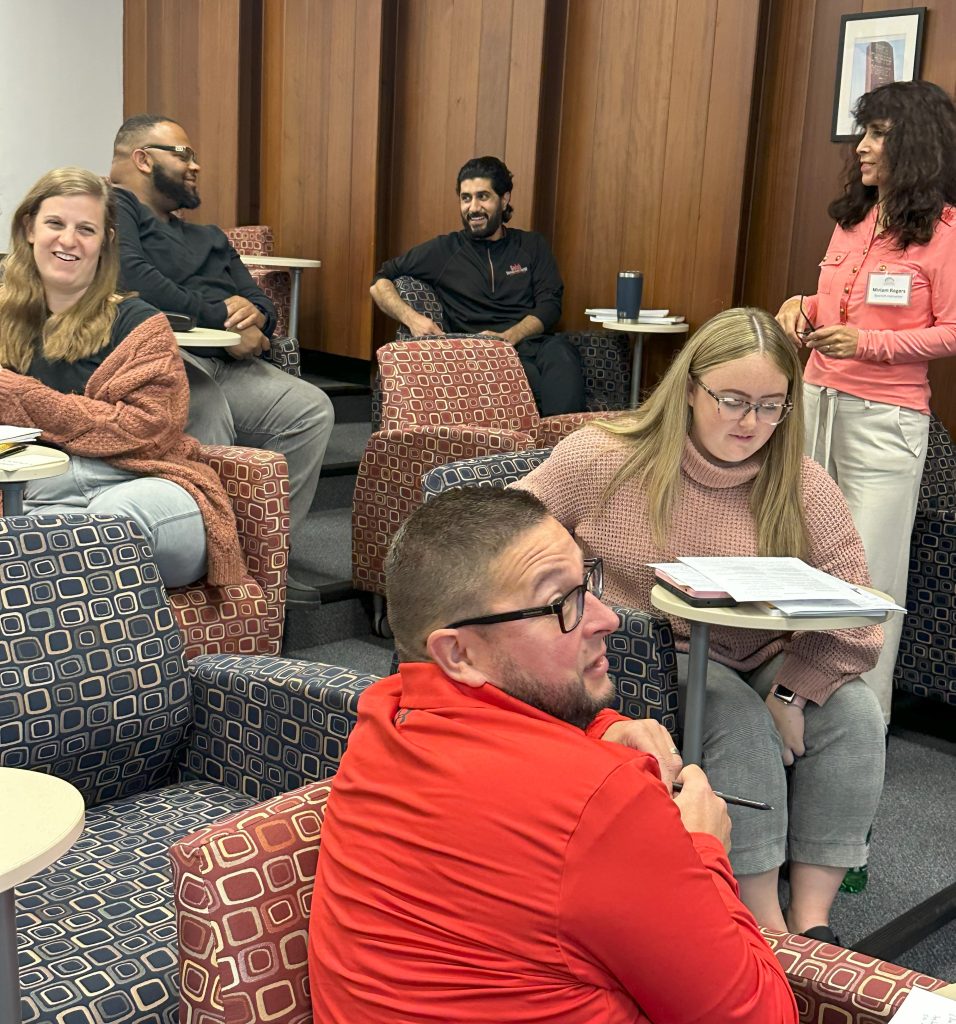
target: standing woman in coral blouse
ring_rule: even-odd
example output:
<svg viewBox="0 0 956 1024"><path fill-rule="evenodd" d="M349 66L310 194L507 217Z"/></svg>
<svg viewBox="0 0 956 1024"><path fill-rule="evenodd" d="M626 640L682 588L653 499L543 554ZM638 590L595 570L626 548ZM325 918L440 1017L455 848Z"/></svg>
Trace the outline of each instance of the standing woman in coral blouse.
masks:
<svg viewBox="0 0 956 1024"><path fill-rule="evenodd" d="M212 586L239 583L247 576L231 504L215 472L199 460L199 442L184 434L189 391L178 346L165 316L136 297L117 294L118 242L115 226L115 202L108 184L87 169L68 167L48 172L34 185L13 216L10 250L0 269L0 416L10 424L41 429L41 441L61 447L72 457L66 474L26 483L24 499L26 513L113 513L136 521L148 541L165 585L188 585L203 575Z"/></svg>
<svg viewBox="0 0 956 1024"><path fill-rule="evenodd" d="M812 349L806 368L806 449L834 478L845 495L866 550L873 585L905 603L909 542L926 452L930 408L928 360L956 354L956 105L941 88L926 81L884 85L861 97L853 114L863 131L841 195L827 209L837 224L821 266L816 296L791 296L776 315L792 342ZM903 616L887 621L884 647L877 666L863 677L879 698L885 720L889 722L893 677Z"/></svg>

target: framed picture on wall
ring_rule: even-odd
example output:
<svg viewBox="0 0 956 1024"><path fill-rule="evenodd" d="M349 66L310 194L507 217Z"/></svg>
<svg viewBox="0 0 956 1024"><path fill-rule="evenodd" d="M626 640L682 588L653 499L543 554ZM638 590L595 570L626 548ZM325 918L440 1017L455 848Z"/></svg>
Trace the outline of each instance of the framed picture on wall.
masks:
<svg viewBox="0 0 956 1024"><path fill-rule="evenodd" d="M845 15L841 19L831 137L833 142L852 142L857 134L852 109L861 95L889 82L914 80L919 75L925 6L905 9Z"/></svg>

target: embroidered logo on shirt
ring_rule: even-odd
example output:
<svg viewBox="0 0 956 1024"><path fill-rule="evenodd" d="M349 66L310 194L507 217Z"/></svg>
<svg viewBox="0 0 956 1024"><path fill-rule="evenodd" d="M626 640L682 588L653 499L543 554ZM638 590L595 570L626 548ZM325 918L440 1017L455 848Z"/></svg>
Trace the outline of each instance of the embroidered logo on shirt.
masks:
<svg viewBox="0 0 956 1024"><path fill-rule="evenodd" d="M522 266L518 263L514 263L510 267L506 272L506 276L513 276L518 274L527 273L529 268L526 266Z"/></svg>

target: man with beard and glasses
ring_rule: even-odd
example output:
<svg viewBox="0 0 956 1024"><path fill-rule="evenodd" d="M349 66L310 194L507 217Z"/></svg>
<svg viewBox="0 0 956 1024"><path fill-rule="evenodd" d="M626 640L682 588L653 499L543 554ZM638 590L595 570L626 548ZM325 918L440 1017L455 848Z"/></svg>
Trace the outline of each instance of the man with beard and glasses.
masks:
<svg viewBox="0 0 956 1024"><path fill-rule="evenodd" d="M126 120L116 136L110 176L116 191L122 288L137 292L147 302L163 311L190 315L199 326L235 331L242 339L231 348L181 348L190 389L188 432L206 444L240 445L277 451L286 457L290 477L291 559L287 593L288 604L314 605L320 602L318 590L296 575L296 555L302 547L301 531L312 503L335 416L330 399L321 390L258 357L268 350L277 319L273 304L255 283L220 227L190 223L173 214L201 205L197 182L200 166L183 126L167 117L142 113Z"/></svg>
<svg viewBox="0 0 956 1024"><path fill-rule="evenodd" d="M447 330L454 333L495 335L513 346L522 363L541 415L554 415L585 410L584 382L578 352L564 336L548 334L560 319L563 284L550 248L542 234L504 226L511 220L512 175L502 160L488 156L470 159L459 171L456 184L463 230L432 239L381 265L370 290L374 301L383 312L404 324L414 337L444 333L431 319L415 311L399 296L393 281L408 275L430 285L443 305Z"/></svg>
<svg viewBox="0 0 956 1024"><path fill-rule="evenodd" d="M312 903L309 945L310 981L314 1018L328 1024L447 1021L588 1024L690 1023L795 1024L798 1012L786 978L738 894L727 857L731 825L726 810L697 766L683 768L670 735L657 722L628 720L614 711L604 640L618 625L618 615L601 603L602 566L587 558L539 500L526 492L469 487L445 492L412 513L395 536L386 564L389 617L401 660L398 673L367 688L328 803ZM672 795L675 777L684 789Z"/></svg>

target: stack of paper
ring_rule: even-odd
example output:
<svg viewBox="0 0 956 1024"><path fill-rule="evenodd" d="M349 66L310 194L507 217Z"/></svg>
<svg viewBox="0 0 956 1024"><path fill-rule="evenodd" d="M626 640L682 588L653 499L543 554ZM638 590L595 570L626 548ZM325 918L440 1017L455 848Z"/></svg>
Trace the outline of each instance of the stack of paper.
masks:
<svg viewBox="0 0 956 1024"><path fill-rule="evenodd" d="M27 428L19 426L7 425L0 425L0 445L4 445L18 443L32 443L38 438L42 431L39 429Z"/></svg>
<svg viewBox="0 0 956 1024"><path fill-rule="evenodd" d="M638 319L640 323L659 324L671 324L684 322L685 317L676 315L669 315L669 309L643 309L639 311ZM593 307L585 310L585 314L590 318L592 322L601 323L618 320L616 308Z"/></svg>
<svg viewBox="0 0 956 1024"><path fill-rule="evenodd" d="M848 583L807 564L800 559L783 557L683 557L674 563L654 563L651 567L661 569L677 582L694 589L725 591L740 603L756 602L765 604L772 614L797 617L860 616L884 617L889 610L906 611L902 607L863 588Z"/></svg>

